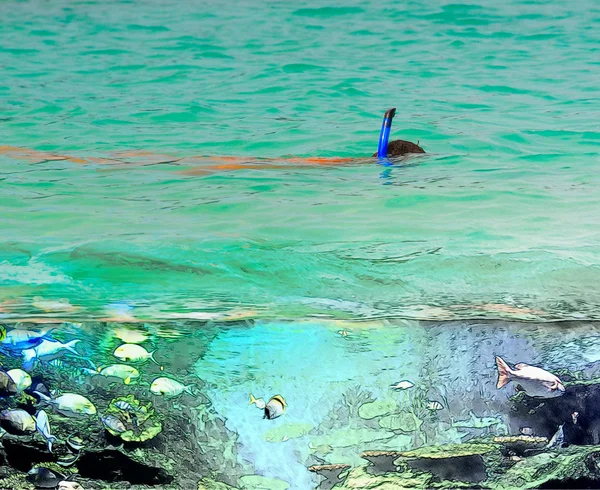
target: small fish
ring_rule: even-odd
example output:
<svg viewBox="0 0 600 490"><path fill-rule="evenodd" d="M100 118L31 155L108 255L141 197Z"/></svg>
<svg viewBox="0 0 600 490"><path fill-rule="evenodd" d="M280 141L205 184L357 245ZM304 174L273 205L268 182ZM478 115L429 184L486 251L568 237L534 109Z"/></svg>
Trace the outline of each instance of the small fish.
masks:
<svg viewBox="0 0 600 490"><path fill-rule="evenodd" d="M58 485L57 490L84 490L84 489L79 483L71 481L65 480L58 482Z"/></svg>
<svg viewBox="0 0 600 490"><path fill-rule="evenodd" d="M96 415L97 412L95 407L90 400L81 395L73 393L66 393L58 397L53 399L44 394L39 392L35 392L40 398L42 402L50 404L59 413L67 417L71 417L76 418L80 417Z"/></svg>
<svg viewBox="0 0 600 490"><path fill-rule="evenodd" d="M404 380L390 386L391 389L396 390L406 390L411 388L415 385L413 383L407 380Z"/></svg>
<svg viewBox="0 0 600 490"><path fill-rule="evenodd" d="M121 410L128 412L134 413L138 411L138 410L129 403L123 400L120 400L115 403L116 407Z"/></svg>
<svg viewBox="0 0 600 490"><path fill-rule="evenodd" d="M144 362L150 359L158 365L160 364L154 359L153 355L155 351L149 352L143 347L139 345L135 344L123 344L114 351L114 356L125 362L131 361L132 362Z"/></svg>
<svg viewBox="0 0 600 490"><path fill-rule="evenodd" d="M65 457L64 456L56 460L56 464L60 465L59 466L67 468L73 466L80 458L81 454L77 453L75 456Z"/></svg>
<svg viewBox="0 0 600 490"><path fill-rule="evenodd" d="M110 377L115 377L121 379L126 384L130 384L132 380L139 378L140 374L138 370L134 367L123 364L114 364L100 370L99 374L103 376Z"/></svg>
<svg viewBox="0 0 600 490"><path fill-rule="evenodd" d="M498 375L497 388L500 389L512 381L521 386L522 390L530 397L547 398L551 398L560 396L564 394L565 388L560 379L556 376L543 369L522 363L516 364L514 369L511 369L505 361L496 355L496 362L498 370Z"/></svg>
<svg viewBox="0 0 600 490"><path fill-rule="evenodd" d="M579 412L575 411L571 414L572 420L574 425L577 425L579 414Z"/></svg>
<svg viewBox="0 0 600 490"><path fill-rule="evenodd" d="M530 427L523 427L519 429L520 433L527 436L533 436L534 432L532 428Z"/></svg>
<svg viewBox="0 0 600 490"><path fill-rule="evenodd" d="M57 472L48 469L44 467L37 467L32 469L27 473L26 480L31 483L35 485L36 488L56 488L59 482L64 480L65 476Z"/></svg>
<svg viewBox="0 0 600 490"><path fill-rule="evenodd" d="M115 435L125 432L127 430L123 422L116 416L111 414L106 414L108 415L100 416L100 419L105 428L111 433Z"/></svg>
<svg viewBox="0 0 600 490"><path fill-rule="evenodd" d="M20 328L16 328L7 332L6 336L0 343L0 348L11 351L20 351L38 346L53 329L54 328L47 328L37 332Z"/></svg>
<svg viewBox="0 0 600 490"><path fill-rule="evenodd" d="M473 411L469 411L469 420L463 420L452 423L452 427L465 428L470 428L479 429L488 428L502 423L502 420L500 418L490 417L478 417Z"/></svg>
<svg viewBox="0 0 600 490"><path fill-rule="evenodd" d="M10 396L16 394L18 391L17 386L11 377L4 371L0 371L0 396Z"/></svg>
<svg viewBox="0 0 600 490"><path fill-rule="evenodd" d="M264 418L271 420L279 417L284 414L287 407L287 404L281 395L274 395L266 404L264 410Z"/></svg>
<svg viewBox="0 0 600 490"><path fill-rule="evenodd" d="M438 411L443 409L444 408L442 404L438 401L429 401L426 406L427 409L433 411Z"/></svg>
<svg viewBox="0 0 600 490"><path fill-rule="evenodd" d="M24 367L27 369L31 369L36 360L38 361L49 362L59 358L68 353L71 353L77 356L81 355L73 348L79 341L79 339L75 339L64 344L62 342L53 340L43 339L41 343L36 347L28 349L22 351L24 362Z"/></svg>
<svg viewBox="0 0 600 490"><path fill-rule="evenodd" d="M7 375L12 379L17 388L17 392L21 392L25 390L31 386L32 382L31 376L25 371L21 369L14 369L7 371Z"/></svg>
<svg viewBox="0 0 600 490"><path fill-rule="evenodd" d="M159 377L154 380L151 385L150 390L153 394L158 395L163 395L169 398L178 396L184 392L184 391L191 395L193 395L192 389L191 385L184 385L175 380L165 377Z"/></svg>
<svg viewBox="0 0 600 490"><path fill-rule="evenodd" d="M63 369L65 366L65 362L60 359L55 359L51 361L48 364L54 368L59 369Z"/></svg>
<svg viewBox="0 0 600 490"><path fill-rule="evenodd" d="M50 423L47 415L44 410L40 410L36 417L36 427L38 432L46 439L48 447L49 452L52 453L52 444L57 441L57 438L51 434Z"/></svg>
<svg viewBox="0 0 600 490"><path fill-rule="evenodd" d="M79 452L84 446L84 442L80 437L74 436L69 436L66 441L66 444L69 449L70 450L75 453Z"/></svg>
<svg viewBox="0 0 600 490"><path fill-rule="evenodd" d="M564 443L564 432L563 428L564 424L563 424L561 425L560 425L557 431L552 437L549 442L546 446L546 449L558 449L562 447Z"/></svg>
<svg viewBox="0 0 600 490"><path fill-rule="evenodd" d="M337 333L343 337L347 337L349 334L350 333L346 330L339 330Z"/></svg>
<svg viewBox="0 0 600 490"><path fill-rule="evenodd" d="M36 423L33 417L27 412L21 409L16 409L12 410L3 410L0 414L0 426L10 434L17 435L23 435L28 433L32 433L36 431Z"/></svg>
<svg viewBox="0 0 600 490"><path fill-rule="evenodd" d="M263 398L256 399L252 394L250 394L250 398L249 405L255 404L257 408L261 410L265 409L266 404Z"/></svg>

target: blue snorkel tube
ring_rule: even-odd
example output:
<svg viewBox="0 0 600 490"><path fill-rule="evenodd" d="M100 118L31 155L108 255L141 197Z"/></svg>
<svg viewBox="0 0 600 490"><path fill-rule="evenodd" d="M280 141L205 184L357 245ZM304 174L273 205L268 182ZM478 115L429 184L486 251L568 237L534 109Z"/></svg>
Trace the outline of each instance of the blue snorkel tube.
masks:
<svg viewBox="0 0 600 490"><path fill-rule="evenodd" d="M378 158L386 158L390 133L393 119L395 115L396 108L390 108L385 112L382 124L379 140L377 155Z"/></svg>

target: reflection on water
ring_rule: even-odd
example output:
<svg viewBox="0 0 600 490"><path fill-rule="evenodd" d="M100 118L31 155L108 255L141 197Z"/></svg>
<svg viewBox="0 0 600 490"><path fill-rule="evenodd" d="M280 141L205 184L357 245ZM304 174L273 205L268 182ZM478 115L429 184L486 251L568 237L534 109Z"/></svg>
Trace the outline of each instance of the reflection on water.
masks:
<svg viewBox="0 0 600 490"><path fill-rule="evenodd" d="M17 481L38 462L63 477L76 473L82 485L109 485L119 481L187 488L214 479L242 489L325 487L355 488L360 478L398 478L402 466L427 489L429 480L483 482L491 488L515 477L514 472L550 455L584 456L575 452L581 444L599 444L600 414L595 405L600 393L594 381L600 369L598 349L600 330L596 323L521 323L502 321L269 322L248 320L228 323L208 322L133 323L95 322L48 324L10 323L2 345L2 411L3 442L10 468L6 477ZM426 456L402 452L444 444L459 444L461 459L479 451L498 451L500 459L476 464L473 470L441 477L429 468ZM531 384L518 376L523 363L543 369L544 376L558 376L567 391L556 396L531 397ZM507 386L497 390L497 355L508 363L511 378ZM27 424L29 413L42 420L47 414L49 433ZM548 482L558 477L548 471L542 475ZM50 454L47 435L56 437ZM563 441L553 438L561 426ZM586 476L599 476L588 468Z"/></svg>

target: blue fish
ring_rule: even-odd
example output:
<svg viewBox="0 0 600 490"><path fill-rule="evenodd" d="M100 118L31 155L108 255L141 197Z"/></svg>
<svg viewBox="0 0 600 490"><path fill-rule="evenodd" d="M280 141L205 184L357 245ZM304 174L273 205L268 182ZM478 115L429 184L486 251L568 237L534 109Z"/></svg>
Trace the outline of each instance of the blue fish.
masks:
<svg viewBox="0 0 600 490"><path fill-rule="evenodd" d="M40 331L33 331L20 328L16 328L7 332L6 336L0 343L0 349L11 352L19 352L26 349L34 348L40 345L43 341L54 328L47 328Z"/></svg>

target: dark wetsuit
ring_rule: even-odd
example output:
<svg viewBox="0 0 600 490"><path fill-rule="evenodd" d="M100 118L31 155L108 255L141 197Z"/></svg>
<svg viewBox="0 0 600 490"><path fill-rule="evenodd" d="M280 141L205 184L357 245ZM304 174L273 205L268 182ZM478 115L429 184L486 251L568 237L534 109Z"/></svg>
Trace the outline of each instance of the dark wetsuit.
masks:
<svg viewBox="0 0 600 490"><path fill-rule="evenodd" d="M387 155L388 157L401 156L406 154L417 153L426 153L419 145L408 141L402 140L395 140L388 143ZM377 152L371 156L376 157L377 156Z"/></svg>

